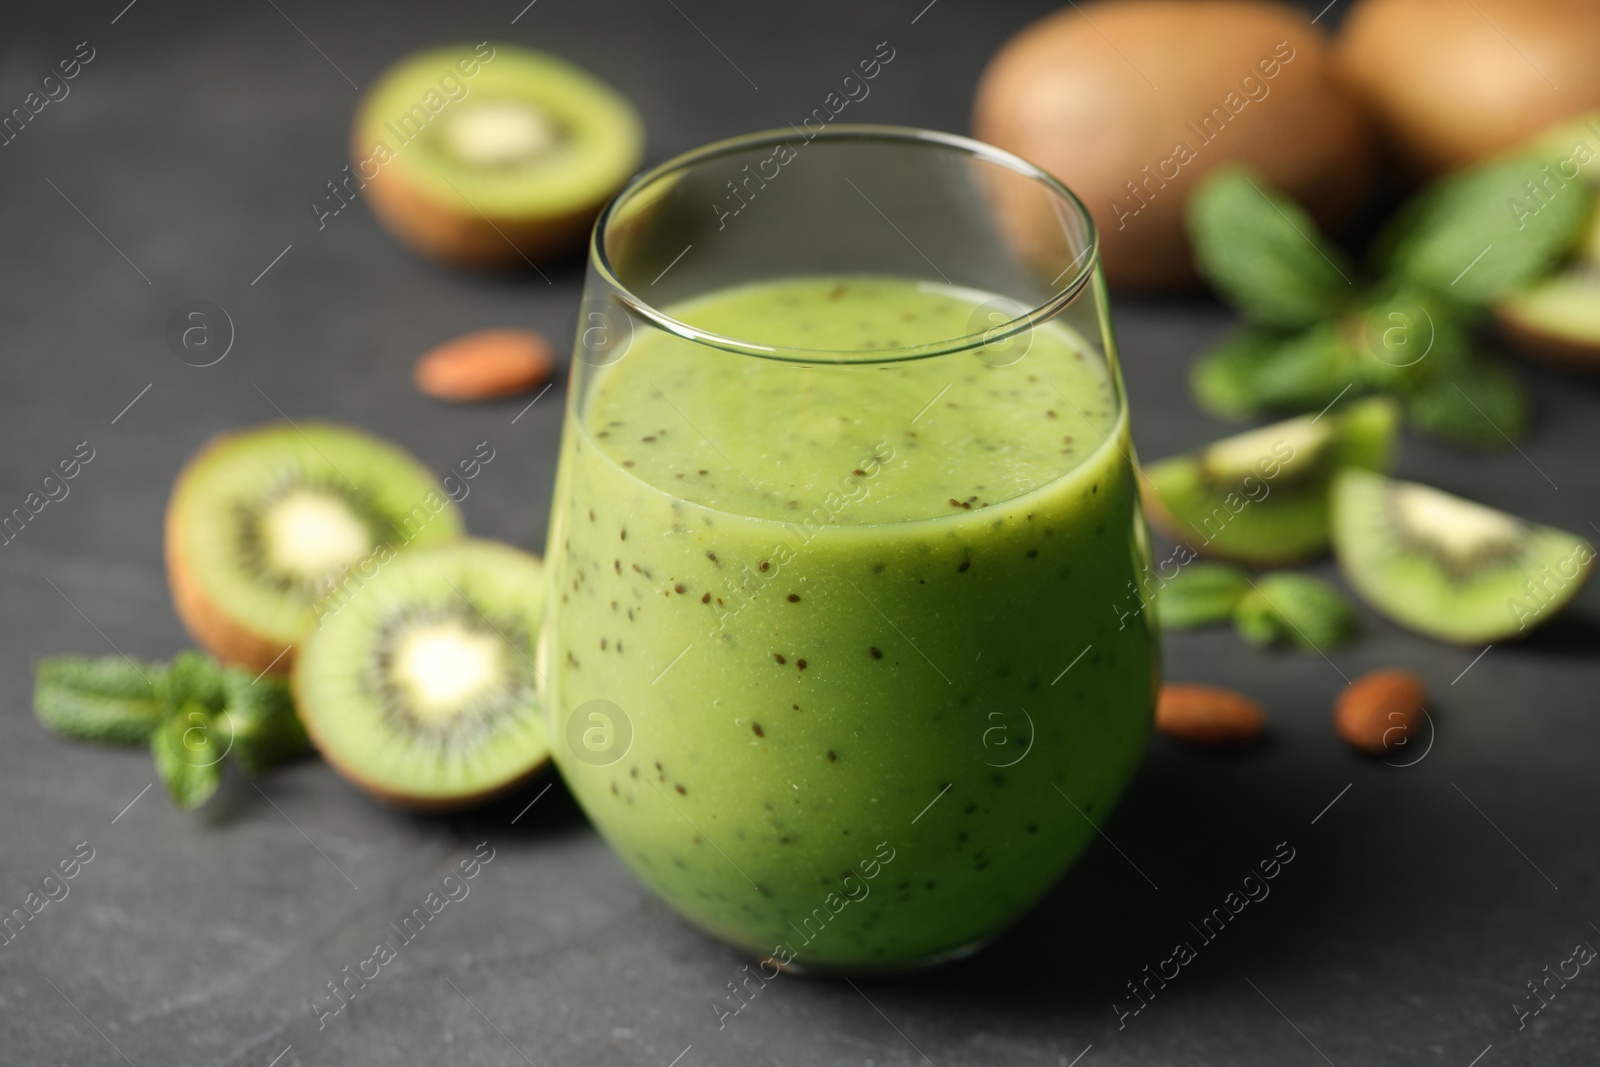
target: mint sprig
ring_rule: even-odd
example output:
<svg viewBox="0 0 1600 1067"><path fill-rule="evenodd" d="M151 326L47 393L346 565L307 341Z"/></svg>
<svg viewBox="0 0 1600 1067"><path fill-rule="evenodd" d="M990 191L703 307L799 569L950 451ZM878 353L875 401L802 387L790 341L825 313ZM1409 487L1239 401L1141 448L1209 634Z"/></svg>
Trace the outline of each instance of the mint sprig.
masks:
<svg viewBox="0 0 1600 1067"><path fill-rule="evenodd" d="M1504 363L1474 347L1473 337L1488 305L1548 273L1579 238L1595 199L1594 190L1576 180L1560 180L1541 155L1526 153L1450 175L1404 205L1374 243L1366 272L1360 272L1322 236L1309 216L1245 166L1226 167L1209 176L1188 203L1188 223L1199 270L1246 320L1246 327L1201 357L1191 371L1191 387L1201 406L1224 417L1243 418L1272 411L1315 411L1340 396L1383 391L1399 397L1415 430L1462 445L1494 447L1520 436L1530 422L1531 405L1520 380Z"/></svg>
<svg viewBox="0 0 1600 1067"><path fill-rule="evenodd" d="M296 714L288 688L281 680L250 675L195 652L183 652L169 664L132 661L117 655L98 659L76 656L51 657L37 663L35 681L35 714L41 723L60 735L77 740L120 745L149 744L159 774L175 802L187 810L202 806L219 788L224 760L230 759L248 776L307 752L310 742Z"/></svg>

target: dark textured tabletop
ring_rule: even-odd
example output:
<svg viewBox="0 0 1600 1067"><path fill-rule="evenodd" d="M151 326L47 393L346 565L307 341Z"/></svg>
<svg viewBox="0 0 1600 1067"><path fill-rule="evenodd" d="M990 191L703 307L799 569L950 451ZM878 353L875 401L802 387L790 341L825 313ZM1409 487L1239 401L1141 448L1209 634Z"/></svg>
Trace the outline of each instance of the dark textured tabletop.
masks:
<svg viewBox="0 0 1600 1067"><path fill-rule="evenodd" d="M1600 969L1587 966L1536 1002L1529 990L1599 939L1600 589L1590 587L1569 617L1519 646L1456 650L1366 616L1364 638L1330 657L1250 650L1225 630L1170 639L1168 677L1247 687L1271 709L1271 743L1233 759L1196 754L1160 740L1102 838L1040 907L978 957L917 978L849 983L780 976L720 1023L716 1004L748 960L699 934L651 898L595 836L553 774L485 809L456 817L414 817L374 805L315 759L237 782L198 815L179 812L162 793L147 753L63 743L30 715L30 661L66 650L166 658L187 643L168 600L159 546L166 493L183 459L216 431L287 415L344 420L393 437L441 470L487 439L497 451L463 505L472 530L542 551L566 379L513 423L526 401L447 408L416 394L408 367L428 345L482 325L514 325L570 337L582 261L508 279L457 274L400 251L359 202L319 225L311 204L342 171L356 94L396 55L437 41L507 39L563 52L622 88L645 112L652 162L722 136L794 122L885 39L897 55L850 118L965 131L971 92L987 55L1047 4L909 0L760 5L695 0L312 4L98 0L89 4L13 5L0 26L0 111L8 111L84 41L94 58L0 155L0 512L18 504L85 441L94 458L0 553L0 911L11 912L63 860L90 855L59 898L0 946L0 1063L93 1065L594 1064L1120 1065L1125 1064L1580 1064L1600 1059ZM1529 370L1542 421L1521 448L1476 456L1408 438L1399 472L1592 537L1600 523L1600 391L1594 383ZM1230 321L1223 307L1201 298L1115 304L1140 452L1158 458L1223 432L1188 400L1185 367ZM1386 664L1417 670L1434 690L1434 731L1395 767L1353 755L1330 730L1330 703L1348 676ZM483 841L494 855L470 887L341 1013L320 1023L311 1003ZM163 335L172 309L197 298L225 308L236 336L225 360L200 369L175 359ZM1202 942L1192 929L1275 851L1294 858L1218 937ZM1128 991L1183 940L1197 953L1136 1015Z"/></svg>

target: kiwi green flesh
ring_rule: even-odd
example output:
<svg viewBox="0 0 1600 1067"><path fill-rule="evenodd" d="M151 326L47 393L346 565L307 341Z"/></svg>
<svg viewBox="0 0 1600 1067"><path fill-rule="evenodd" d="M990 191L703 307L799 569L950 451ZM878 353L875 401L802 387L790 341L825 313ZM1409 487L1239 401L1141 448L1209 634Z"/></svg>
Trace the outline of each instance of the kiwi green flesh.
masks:
<svg viewBox="0 0 1600 1067"><path fill-rule="evenodd" d="M272 425L225 438L203 452L180 477L169 521L179 524L178 537L189 573L215 607L245 630L287 645L307 627L311 602L346 572L382 548L437 543L461 536L461 521L454 505L437 490L432 474L400 449L364 434L335 426L304 422L301 426Z"/></svg>
<svg viewBox="0 0 1600 1067"><path fill-rule="evenodd" d="M1450 642L1470 645L1523 636L1562 609L1589 578L1595 556L1593 546L1582 537L1554 528L1529 524L1508 514L1414 483L1396 481L1368 472L1347 469L1338 476L1333 487L1333 540L1340 566L1353 588L1377 610L1410 629Z"/></svg>
<svg viewBox="0 0 1600 1067"><path fill-rule="evenodd" d="M318 605L319 624L298 648L293 680L299 711L322 755L354 781L384 798L428 808L488 795L525 777L548 759L548 748L536 690L535 647L543 616L545 584L541 563L530 555L494 542L468 540L396 555L362 582L353 582Z"/></svg>
<svg viewBox="0 0 1600 1067"><path fill-rule="evenodd" d="M584 70L554 56L497 42L492 57L485 62L470 46L435 49L401 60L366 94L357 119L356 147L369 175L378 171L409 183L433 199L473 215L518 219L557 217L595 206L630 178L643 156L643 125L636 111L616 90Z"/></svg>
<svg viewBox="0 0 1600 1067"><path fill-rule="evenodd" d="M1600 264L1584 264L1561 272L1526 290L1508 298L1495 308L1501 320L1517 338L1536 346L1558 347L1568 361L1583 361L1600 370Z"/></svg>
<svg viewBox="0 0 1600 1067"><path fill-rule="evenodd" d="M1166 534L1208 555L1262 565L1290 563L1320 554L1328 545L1328 489L1333 472L1345 465L1386 470L1391 462L1399 414L1392 400L1376 396L1351 403L1346 410L1288 420L1216 442L1207 448L1150 465L1145 469L1143 483L1151 520Z"/></svg>

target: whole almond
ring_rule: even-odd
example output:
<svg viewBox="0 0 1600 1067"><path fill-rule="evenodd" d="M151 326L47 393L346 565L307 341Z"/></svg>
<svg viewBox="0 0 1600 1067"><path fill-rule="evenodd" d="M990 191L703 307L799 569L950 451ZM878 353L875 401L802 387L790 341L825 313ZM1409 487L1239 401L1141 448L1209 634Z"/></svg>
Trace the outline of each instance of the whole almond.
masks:
<svg viewBox="0 0 1600 1067"><path fill-rule="evenodd" d="M1265 716L1260 704L1232 690L1198 684L1168 684L1161 687L1156 714L1156 727L1169 736L1201 747L1238 747L1248 744L1257 738L1264 728Z"/></svg>
<svg viewBox="0 0 1600 1067"><path fill-rule="evenodd" d="M552 373L554 360L550 344L540 334L518 329L489 329L468 334L435 347L420 358L414 368L414 382L422 392L439 399L451 401L472 401L506 396L526 391L548 379Z"/></svg>
<svg viewBox="0 0 1600 1067"><path fill-rule="evenodd" d="M1421 725L1425 715L1426 691L1421 679L1406 670L1386 669L1370 672L1351 683L1339 694L1335 709L1335 727L1340 737L1353 747L1368 753L1380 754L1403 747Z"/></svg>

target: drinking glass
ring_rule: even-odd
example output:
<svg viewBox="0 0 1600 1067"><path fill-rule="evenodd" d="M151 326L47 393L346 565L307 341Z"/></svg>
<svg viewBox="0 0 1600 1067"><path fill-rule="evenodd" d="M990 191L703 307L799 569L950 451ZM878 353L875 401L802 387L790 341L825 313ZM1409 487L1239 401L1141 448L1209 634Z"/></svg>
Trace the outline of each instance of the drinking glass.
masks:
<svg viewBox="0 0 1600 1067"><path fill-rule="evenodd" d="M594 825L646 885L694 924L778 967L847 973L914 968L973 951L1035 903L1093 838L1134 772L1149 737L1158 668L1157 632L1137 589L1149 555L1094 231L1087 211L1064 186L1023 160L967 138L896 127L837 126L752 134L693 151L641 175L603 212L593 235L549 537L550 606L540 649L545 714L560 771Z"/></svg>

